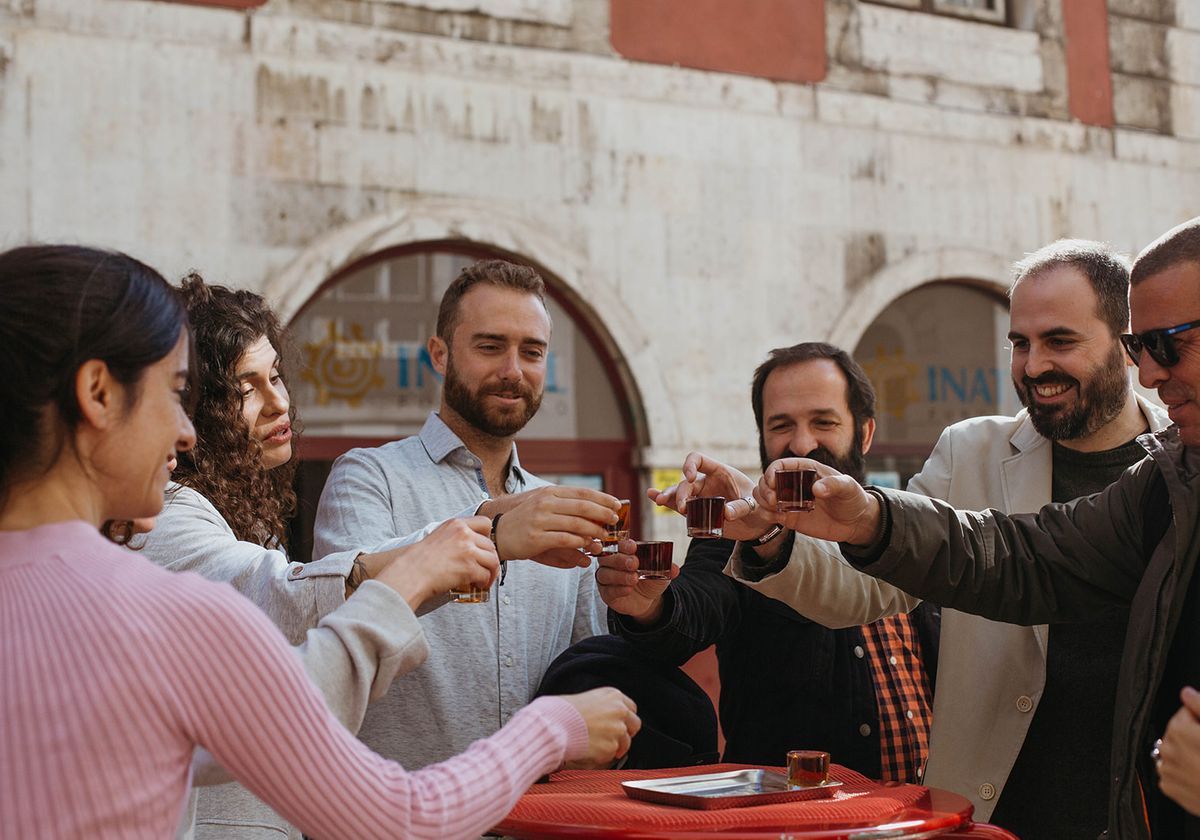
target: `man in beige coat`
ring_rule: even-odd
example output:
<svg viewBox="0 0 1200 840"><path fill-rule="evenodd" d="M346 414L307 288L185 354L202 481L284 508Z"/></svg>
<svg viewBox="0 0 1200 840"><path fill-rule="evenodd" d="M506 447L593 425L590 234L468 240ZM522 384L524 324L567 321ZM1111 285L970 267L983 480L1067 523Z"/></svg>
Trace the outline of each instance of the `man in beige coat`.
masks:
<svg viewBox="0 0 1200 840"><path fill-rule="evenodd" d="M1099 243L1064 241L1049 245L1016 264L1011 309L1012 376L1025 408L1018 416L973 418L946 428L928 461L907 488L969 510L994 507L1010 513L1036 511L1045 503L1098 491L1144 454L1134 439L1139 433L1168 425L1165 413L1133 394L1118 337L1128 322L1128 270L1123 260ZM945 609L926 783L969 796L980 820L991 819L1026 838L1094 838L1104 829L1112 707L1124 628L1123 619L1087 625L1020 628ZM803 614L832 626L858 624L915 605L917 601L848 567L833 545L798 536L772 561L739 546L726 571L760 592L784 601ZM740 519L746 529L761 513L753 510ZM733 504L745 514L746 501Z"/></svg>

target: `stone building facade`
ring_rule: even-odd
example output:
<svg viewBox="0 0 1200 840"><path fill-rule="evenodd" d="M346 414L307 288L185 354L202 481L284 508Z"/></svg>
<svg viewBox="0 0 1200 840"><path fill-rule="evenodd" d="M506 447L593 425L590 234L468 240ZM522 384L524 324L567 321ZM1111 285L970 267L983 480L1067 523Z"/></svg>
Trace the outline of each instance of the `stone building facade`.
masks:
<svg viewBox="0 0 1200 840"><path fill-rule="evenodd" d="M638 495L646 483L666 479L693 447L753 468L758 456L747 390L751 373L770 348L816 338L854 348L880 385L884 421L876 466L903 474L930 448L942 424L972 413L1011 410L1001 302L1011 260L1059 236L1098 238L1132 251L1200 208L1200 4L1177 0L564 0L0 0L0 227L6 244L60 239L126 249L174 276L194 267L213 280L262 290L296 325L309 376L296 378L302 410L313 404L310 457L319 464L351 444L406 433L412 421L388 414L388 399L417 416L430 398L419 354L429 323L417 315L462 261L491 253L527 260L541 268L553 287L560 358L557 413L530 434L534 468ZM673 519L650 517L644 531L673 534Z"/></svg>

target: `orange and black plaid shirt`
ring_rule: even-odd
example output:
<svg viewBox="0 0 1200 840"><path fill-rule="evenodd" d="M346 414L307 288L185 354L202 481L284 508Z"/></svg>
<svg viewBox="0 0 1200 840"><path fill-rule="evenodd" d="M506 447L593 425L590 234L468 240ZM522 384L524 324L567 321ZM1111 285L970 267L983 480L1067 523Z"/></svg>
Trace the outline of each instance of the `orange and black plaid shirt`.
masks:
<svg viewBox="0 0 1200 840"><path fill-rule="evenodd" d="M881 781L918 782L927 757L931 716L931 693L922 661L920 640L908 614L880 620L862 628L866 658L870 664L879 714L879 737L881 757Z"/></svg>

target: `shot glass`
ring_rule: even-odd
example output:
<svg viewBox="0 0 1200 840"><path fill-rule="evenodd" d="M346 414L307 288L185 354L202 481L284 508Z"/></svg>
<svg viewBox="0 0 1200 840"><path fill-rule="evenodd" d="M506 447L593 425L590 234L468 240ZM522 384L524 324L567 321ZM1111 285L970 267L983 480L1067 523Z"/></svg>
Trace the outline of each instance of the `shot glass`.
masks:
<svg viewBox="0 0 1200 840"><path fill-rule="evenodd" d="M813 486L817 478L817 471L813 469L781 469L776 471L775 478L776 512L812 511L815 506Z"/></svg>
<svg viewBox="0 0 1200 840"><path fill-rule="evenodd" d="M830 756L828 752L808 750L795 750L787 752L788 783L789 787L810 787L822 785L828 781L829 775Z"/></svg>
<svg viewBox="0 0 1200 840"><path fill-rule="evenodd" d="M450 590L449 595L452 602L465 604L484 603L489 601L490 589L470 586Z"/></svg>
<svg viewBox="0 0 1200 840"><path fill-rule="evenodd" d="M672 561L673 543L669 541L638 541L636 545L636 555L638 559L638 579L670 580Z"/></svg>
<svg viewBox="0 0 1200 840"><path fill-rule="evenodd" d="M620 503L619 518L615 524L605 526L606 533L601 540L603 554L616 553L618 543L623 540L628 539L630 533L629 524L631 505L630 500L622 499Z"/></svg>
<svg viewBox="0 0 1200 840"><path fill-rule="evenodd" d="M687 533L689 537L706 539L711 538L720 538L723 532L725 497L695 497L687 499L686 506Z"/></svg>

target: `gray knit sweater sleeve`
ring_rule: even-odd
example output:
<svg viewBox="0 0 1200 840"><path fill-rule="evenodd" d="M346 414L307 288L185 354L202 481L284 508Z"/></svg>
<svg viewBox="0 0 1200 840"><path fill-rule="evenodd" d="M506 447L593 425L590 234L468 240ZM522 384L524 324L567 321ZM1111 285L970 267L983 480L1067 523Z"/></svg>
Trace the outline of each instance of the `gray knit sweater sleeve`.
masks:
<svg viewBox="0 0 1200 840"><path fill-rule="evenodd" d="M173 484L168 489L164 506L153 530L147 535L142 554L160 565L175 571L194 571L211 580L229 583L266 613L292 644L300 644L308 630L345 601L345 581L358 550L346 550L309 564L291 563L284 552L237 539L229 525L206 498L192 489Z"/></svg>

